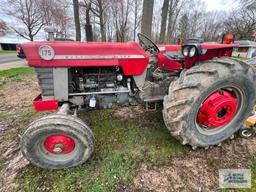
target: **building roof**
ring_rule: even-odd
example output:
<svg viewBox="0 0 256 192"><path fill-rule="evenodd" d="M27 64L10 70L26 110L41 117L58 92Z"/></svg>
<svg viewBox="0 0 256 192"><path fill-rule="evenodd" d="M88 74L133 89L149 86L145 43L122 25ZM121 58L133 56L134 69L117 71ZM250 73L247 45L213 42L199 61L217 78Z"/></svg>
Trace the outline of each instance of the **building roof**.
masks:
<svg viewBox="0 0 256 192"><path fill-rule="evenodd" d="M245 40L239 40L234 42L241 45L238 47L255 47L256 49L256 42L255 41Z"/></svg>

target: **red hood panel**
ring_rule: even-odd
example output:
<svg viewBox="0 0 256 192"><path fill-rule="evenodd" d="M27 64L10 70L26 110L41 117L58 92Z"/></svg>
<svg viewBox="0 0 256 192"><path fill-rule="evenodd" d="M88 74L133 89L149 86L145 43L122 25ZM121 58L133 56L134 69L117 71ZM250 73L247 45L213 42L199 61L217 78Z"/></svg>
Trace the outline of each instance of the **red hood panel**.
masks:
<svg viewBox="0 0 256 192"><path fill-rule="evenodd" d="M85 42L51 42L48 41L44 42L35 42L25 43L21 45L25 53L29 66L38 67L78 67L101 66L120 66L123 70L125 75L139 75L143 73L146 68L149 58L146 52L136 43L132 41L125 43L107 43L93 42L89 43ZM54 51L54 56L52 60L46 60L42 59L39 55L39 50L41 46L46 46L46 45L51 47Z"/></svg>

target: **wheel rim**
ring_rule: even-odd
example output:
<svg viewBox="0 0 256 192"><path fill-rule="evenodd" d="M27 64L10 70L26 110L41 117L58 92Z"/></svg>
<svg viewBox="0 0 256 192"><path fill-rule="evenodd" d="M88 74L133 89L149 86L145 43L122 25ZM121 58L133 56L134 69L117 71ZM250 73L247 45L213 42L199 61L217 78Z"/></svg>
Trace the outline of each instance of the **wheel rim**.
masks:
<svg viewBox="0 0 256 192"><path fill-rule="evenodd" d="M224 87L210 93L209 96L204 99L199 108L196 117L196 124L199 131L206 134L215 134L222 131L223 130L228 127L228 126L235 118L238 114L243 104L244 97L243 93L240 88L234 87Z"/></svg>
<svg viewBox="0 0 256 192"><path fill-rule="evenodd" d="M46 138L44 144L44 146L47 151L48 152L54 154L68 154L72 152L74 150L75 146L75 141L70 137L66 135L59 135L55 134L57 135L51 135Z"/></svg>

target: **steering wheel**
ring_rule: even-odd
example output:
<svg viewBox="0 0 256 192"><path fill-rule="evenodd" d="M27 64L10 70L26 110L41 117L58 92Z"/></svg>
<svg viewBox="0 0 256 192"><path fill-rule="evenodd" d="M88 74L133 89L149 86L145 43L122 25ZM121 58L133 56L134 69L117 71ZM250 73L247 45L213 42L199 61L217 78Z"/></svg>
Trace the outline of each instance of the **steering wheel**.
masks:
<svg viewBox="0 0 256 192"><path fill-rule="evenodd" d="M138 33L137 36L139 40L139 45L147 52L152 55L157 55L160 51L156 44L150 39L145 35L141 33Z"/></svg>

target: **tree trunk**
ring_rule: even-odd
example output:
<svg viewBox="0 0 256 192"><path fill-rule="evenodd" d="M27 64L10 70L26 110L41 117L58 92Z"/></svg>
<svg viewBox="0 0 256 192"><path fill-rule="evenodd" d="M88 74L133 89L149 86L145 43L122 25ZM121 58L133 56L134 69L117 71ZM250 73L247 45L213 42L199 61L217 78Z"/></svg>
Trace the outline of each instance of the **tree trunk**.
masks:
<svg viewBox="0 0 256 192"><path fill-rule="evenodd" d="M151 38L152 26L153 10L154 4L154 0L144 0L143 5L142 23L141 28L141 32L150 38Z"/></svg>
<svg viewBox="0 0 256 192"><path fill-rule="evenodd" d="M167 29L167 43L171 43L173 35L172 37L173 28L172 30L173 23L173 19L174 11L175 11L173 7L174 1L175 0L172 0L170 1L169 12L168 26Z"/></svg>
<svg viewBox="0 0 256 192"><path fill-rule="evenodd" d="M100 30L101 34L102 42L106 42L106 33L104 21L103 15L102 13L99 19L100 19Z"/></svg>
<svg viewBox="0 0 256 192"><path fill-rule="evenodd" d="M138 21L137 22L138 18L137 19L138 15L138 0L135 0L135 4L134 17L134 25L133 38L134 42L136 38L137 23Z"/></svg>
<svg viewBox="0 0 256 192"><path fill-rule="evenodd" d="M169 0L164 0L162 10L162 12L161 17L162 15L161 22L161 29L160 34L159 43L163 43L165 42L166 30L167 19L168 11L169 4Z"/></svg>
<svg viewBox="0 0 256 192"><path fill-rule="evenodd" d="M89 5L86 9L86 22L85 27L86 37L86 41L90 42L93 41L93 35L92 26L90 22L90 3Z"/></svg>
<svg viewBox="0 0 256 192"><path fill-rule="evenodd" d="M73 4L74 16L75 23L76 35L76 41L81 41L81 30L80 26L79 11L79 5L78 0L73 0Z"/></svg>

